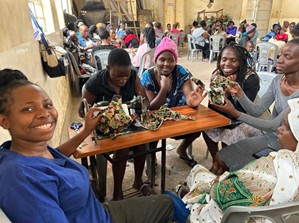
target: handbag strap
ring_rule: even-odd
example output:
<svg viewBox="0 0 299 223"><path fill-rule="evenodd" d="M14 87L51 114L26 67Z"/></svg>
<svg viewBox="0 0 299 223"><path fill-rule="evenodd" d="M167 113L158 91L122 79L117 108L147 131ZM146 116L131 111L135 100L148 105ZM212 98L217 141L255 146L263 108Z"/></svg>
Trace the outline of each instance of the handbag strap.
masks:
<svg viewBox="0 0 299 223"><path fill-rule="evenodd" d="M40 41L44 46L48 54L51 55L52 53L52 52L47 41L45 37L45 35L42 29L38 23L36 19L31 10L30 11L30 15L33 23L36 28L38 28L41 33L40 36L41 37Z"/></svg>

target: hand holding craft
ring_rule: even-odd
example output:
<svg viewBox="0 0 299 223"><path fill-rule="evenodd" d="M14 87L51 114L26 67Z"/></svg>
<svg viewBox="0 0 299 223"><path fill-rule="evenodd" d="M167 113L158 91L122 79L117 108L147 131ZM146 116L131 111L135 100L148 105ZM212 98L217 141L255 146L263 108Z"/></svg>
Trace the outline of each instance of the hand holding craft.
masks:
<svg viewBox="0 0 299 223"><path fill-rule="evenodd" d="M224 104L222 105L215 103L211 101L211 105L218 110L224 112L229 115L233 118L239 118L239 117L241 113L237 110L235 108L230 101L226 98L224 100Z"/></svg>

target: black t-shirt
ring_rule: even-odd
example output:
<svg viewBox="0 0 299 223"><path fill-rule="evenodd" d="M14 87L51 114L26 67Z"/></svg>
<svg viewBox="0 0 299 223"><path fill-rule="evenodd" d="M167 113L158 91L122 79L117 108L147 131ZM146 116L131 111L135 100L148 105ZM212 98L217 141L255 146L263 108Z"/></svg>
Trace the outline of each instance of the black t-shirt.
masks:
<svg viewBox="0 0 299 223"><path fill-rule="evenodd" d="M99 71L93 75L92 76L86 83L85 86L86 90L97 97L96 102L105 101L111 101L111 100L115 94L116 95L115 89L110 86L108 80L109 76L109 72L105 69ZM135 91L135 87L136 73L134 70L131 70L131 74L130 77L125 85L121 88L120 95L122 97L122 101L125 102L129 101L133 99L134 95L138 95Z"/></svg>

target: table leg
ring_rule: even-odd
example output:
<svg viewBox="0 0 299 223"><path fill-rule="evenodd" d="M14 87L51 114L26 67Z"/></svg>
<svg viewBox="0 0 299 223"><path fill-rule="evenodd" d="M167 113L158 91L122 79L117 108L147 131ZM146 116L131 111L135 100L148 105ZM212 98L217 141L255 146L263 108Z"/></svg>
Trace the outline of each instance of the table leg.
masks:
<svg viewBox="0 0 299 223"><path fill-rule="evenodd" d="M102 202L105 200L106 192L106 180L107 162L105 158L103 158L102 157L103 161L101 160L102 155L98 155L94 156L90 156L90 165L91 181L91 185L94 192L99 201Z"/></svg>
<svg viewBox="0 0 299 223"><path fill-rule="evenodd" d="M151 152L146 156L147 158L146 157L147 167L147 172L148 178L150 182L151 187L154 187L155 185L155 156L156 152ZM151 146L149 142L147 145L146 143L146 147L147 151L151 151L152 150L156 148L151 148Z"/></svg>
<svg viewBox="0 0 299 223"><path fill-rule="evenodd" d="M88 161L87 157L83 157L85 158L81 158L81 163L87 170L88 168Z"/></svg>
<svg viewBox="0 0 299 223"><path fill-rule="evenodd" d="M161 154L161 192L162 194L165 193L165 185L166 169L166 139L162 139Z"/></svg>

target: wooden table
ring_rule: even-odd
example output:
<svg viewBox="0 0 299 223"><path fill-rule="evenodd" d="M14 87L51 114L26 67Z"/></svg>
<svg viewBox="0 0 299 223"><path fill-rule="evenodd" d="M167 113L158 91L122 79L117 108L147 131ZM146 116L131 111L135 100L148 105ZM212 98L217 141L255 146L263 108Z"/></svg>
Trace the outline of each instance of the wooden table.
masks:
<svg viewBox="0 0 299 223"><path fill-rule="evenodd" d="M174 110L182 114L195 117L195 120L165 121L161 127L156 131L146 130L119 136L115 139L105 139L97 140L97 145L93 142L91 137L89 137L85 140L89 143L78 150L73 154L75 158L91 157L96 155L103 154L134 146L162 140L162 148L157 151L161 151L161 191L163 194L165 187L165 168L166 158L165 154L166 138L174 137L188 134L228 125L232 122L229 119L210 109L200 104L196 109L188 106L184 106L172 108ZM91 165L97 165L99 161L98 159L91 159ZM148 153L153 153L154 151L148 151ZM151 175L151 182L154 176ZM152 168L154 164L152 160ZM99 172L106 171L104 170Z"/></svg>

